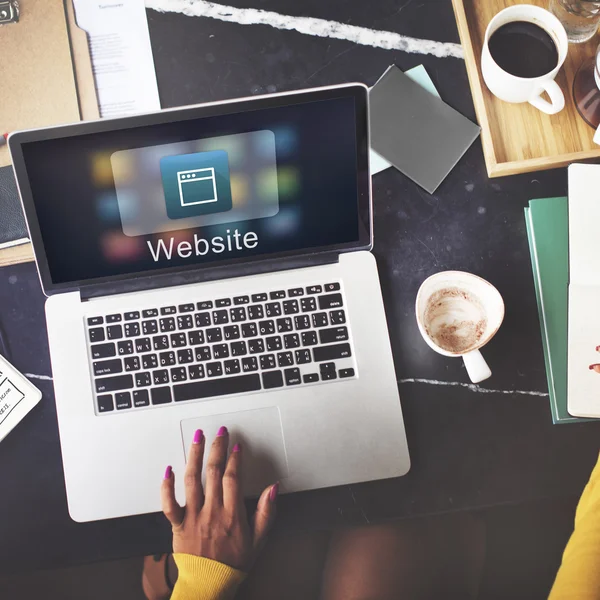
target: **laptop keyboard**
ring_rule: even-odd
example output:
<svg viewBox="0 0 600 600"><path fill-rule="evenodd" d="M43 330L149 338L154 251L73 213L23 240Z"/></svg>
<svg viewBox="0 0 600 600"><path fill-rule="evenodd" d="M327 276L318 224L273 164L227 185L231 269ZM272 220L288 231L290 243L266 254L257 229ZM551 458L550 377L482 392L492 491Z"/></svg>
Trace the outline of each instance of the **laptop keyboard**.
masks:
<svg viewBox="0 0 600 600"><path fill-rule="evenodd" d="M95 316L86 318L97 413L132 410L187 401L208 399L225 395L308 385L356 377L356 369L341 286L336 282L244 295Z"/></svg>

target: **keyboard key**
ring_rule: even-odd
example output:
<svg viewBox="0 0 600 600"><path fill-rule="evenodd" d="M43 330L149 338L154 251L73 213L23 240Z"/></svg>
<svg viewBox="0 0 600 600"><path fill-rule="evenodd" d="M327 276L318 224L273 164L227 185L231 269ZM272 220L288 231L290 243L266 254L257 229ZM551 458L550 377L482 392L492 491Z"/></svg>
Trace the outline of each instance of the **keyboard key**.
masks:
<svg viewBox="0 0 600 600"><path fill-rule="evenodd" d="M188 369L189 375L189 379L194 380L200 379L205 377L204 366L200 364L201 365L197 365L189 366Z"/></svg>
<svg viewBox="0 0 600 600"><path fill-rule="evenodd" d="M304 291L303 288L295 288L288 290L288 296L291 297L295 297L304 295Z"/></svg>
<svg viewBox="0 0 600 600"><path fill-rule="evenodd" d="M258 329L256 324L254 323L246 323L241 326L242 335L245 338L255 337L258 336Z"/></svg>
<svg viewBox="0 0 600 600"><path fill-rule="evenodd" d="M351 349L349 343L345 343L341 344L337 344L314 348L313 351L314 361L316 362L329 361L341 358L346 358L351 356Z"/></svg>
<svg viewBox="0 0 600 600"><path fill-rule="evenodd" d="M177 318L177 326L178 330L185 330L190 329L194 327L194 322L191 315L187 314L183 315L179 315Z"/></svg>
<svg viewBox="0 0 600 600"><path fill-rule="evenodd" d="M267 301L268 298L266 293L261 293L257 294L253 294L251 297L252 302L263 302Z"/></svg>
<svg viewBox="0 0 600 600"><path fill-rule="evenodd" d="M114 405L112 395L102 395L97 397L98 406L98 410L100 413L109 412L114 410Z"/></svg>
<svg viewBox="0 0 600 600"><path fill-rule="evenodd" d="M348 340L348 332L347 327L344 326L327 329L321 329L319 333L320 344L326 344L338 341Z"/></svg>
<svg viewBox="0 0 600 600"><path fill-rule="evenodd" d="M273 320L265 320L267 321L263 321L259 322L259 330L261 335L269 335L275 333L275 325Z"/></svg>
<svg viewBox="0 0 600 600"><path fill-rule="evenodd" d="M213 307L213 302L211 301L203 301L197 303L197 310L203 310L212 309Z"/></svg>
<svg viewBox="0 0 600 600"><path fill-rule="evenodd" d="M206 372L208 377L216 377L222 375L222 364L219 362L206 363Z"/></svg>
<svg viewBox="0 0 600 600"><path fill-rule="evenodd" d="M264 341L260 338L257 339L249 340L248 344L249 352L252 354L258 354L264 352Z"/></svg>
<svg viewBox="0 0 600 600"><path fill-rule="evenodd" d="M283 335L284 339L284 347L287 349L292 349L300 347L300 338L298 334L294 333L292 334Z"/></svg>
<svg viewBox="0 0 600 600"><path fill-rule="evenodd" d="M158 367L158 359L156 354L148 354L143 356L142 357L142 365L144 369L153 369L157 367Z"/></svg>
<svg viewBox="0 0 600 600"><path fill-rule="evenodd" d="M133 380L132 375L128 374L126 375L120 375L112 377L106 377L95 380L96 393L130 389L133 388Z"/></svg>
<svg viewBox="0 0 600 600"><path fill-rule="evenodd" d="M158 309L148 309L142 311L142 317L145 318L155 317L158 316Z"/></svg>
<svg viewBox="0 0 600 600"><path fill-rule="evenodd" d="M292 352L281 352L277 354L278 367L286 367L290 366L294 364Z"/></svg>
<svg viewBox="0 0 600 600"><path fill-rule="evenodd" d="M89 330L89 338L91 343L101 342L105 340L105 334L104 330L101 326L100 328L94 328Z"/></svg>
<svg viewBox="0 0 600 600"><path fill-rule="evenodd" d="M268 351L274 351L281 350L282 348L282 341L280 336L274 336L266 338L266 346Z"/></svg>
<svg viewBox="0 0 600 600"><path fill-rule="evenodd" d="M232 342L230 345L231 349L231 356L242 356L247 354L247 347L245 341L240 341L236 342Z"/></svg>
<svg viewBox="0 0 600 600"><path fill-rule="evenodd" d="M346 321L345 313L344 310L334 310L334 311L329 312L331 325L337 325L344 324Z"/></svg>
<svg viewBox="0 0 600 600"><path fill-rule="evenodd" d="M194 304L192 303L189 303L185 304L179 305L178 309L180 313L183 313L194 312L195 308Z"/></svg>
<svg viewBox="0 0 600 600"><path fill-rule="evenodd" d="M310 327L310 320L308 316L309 315L300 315L295 317L294 318L294 322L295 328L296 330L300 330L309 329Z"/></svg>
<svg viewBox="0 0 600 600"><path fill-rule="evenodd" d="M321 380L329 380L336 379L337 375L335 367L335 363L325 363L320 365L320 372Z"/></svg>
<svg viewBox="0 0 600 600"><path fill-rule="evenodd" d="M161 333L175 331L175 319L172 317L168 317L164 318L159 319L160 329Z"/></svg>
<svg viewBox="0 0 600 600"><path fill-rule="evenodd" d="M152 347L150 339L146 337L147 338L138 338L135 342L135 349L137 353L142 353L151 351Z"/></svg>
<svg viewBox="0 0 600 600"><path fill-rule="evenodd" d="M161 366L172 366L176 364L175 352L171 351L166 352L159 353L159 360Z"/></svg>
<svg viewBox="0 0 600 600"><path fill-rule="evenodd" d="M117 410L127 409L132 407L131 395L130 392L121 392L115 394L115 401Z"/></svg>
<svg viewBox="0 0 600 600"><path fill-rule="evenodd" d="M322 292L322 286L318 285L314 285L306 288L306 293L309 294L317 294Z"/></svg>
<svg viewBox="0 0 600 600"><path fill-rule="evenodd" d="M220 359L229 357L229 349L228 344L225 343L221 344L216 344L212 346L213 351L213 355L215 359Z"/></svg>
<svg viewBox="0 0 600 600"><path fill-rule="evenodd" d="M234 297L233 301L235 305L249 304L250 300L249 296L245 295L243 296Z"/></svg>
<svg viewBox="0 0 600 600"><path fill-rule="evenodd" d="M283 379L282 372L278 370L274 371L270 371L262 373L262 377L263 385L265 389L271 389L283 386Z"/></svg>
<svg viewBox="0 0 600 600"><path fill-rule="evenodd" d="M118 350L118 354L123 356L133 354L134 352L134 346L132 340L125 340L127 341L118 342L117 346Z"/></svg>
<svg viewBox="0 0 600 600"><path fill-rule="evenodd" d="M280 291L276 291L270 292L270 299L272 300L281 299L286 297L286 295L285 291L281 290Z"/></svg>
<svg viewBox="0 0 600 600"><path fill-rule="evenodd" d="M223 340L222 332L221 328L212 328L206 330L205 334L207 342L210 343L219 342Z"/></svg>
<svg viewBox="0 0 600 600"><path fill-rule="evenodd" d="M339 377L341 378L345 378L352 377L356 374L355 373L353 368L348 368L344 369L340 369L339 372Z"/></svg>
<svg viewBox="0 0 600 600"><path fill-rule="evenodd" d="M276 320L277 326L277 332L282 333L289 332L293 330L293 325L291 317L283 317L285 318L280 318Z"/></svg>
<svg viewBox="0 0 600 600"><path fill-rule="evenodd" d="M175 385L173 388L175 401L183 401L206 398L230 394L237 394L250 391L256 391L261 389L260 378L258 374L249 374L230 377L217 380L197 382L189 382L185 384Z"/></svg>
<svg viewBox="0 0 600 600"><path fill-rule="evenodd" d="M158 350L167 349L169 348L169 341L167 336L162 335L160 336L156 336L152 338L153 342L153 346L154 350Z"/></svg>
<svg viewBox="0 0 600 600"><path fill-rule="evenodd" d="M318 301L320 310L322 310L341 307L343 304L342 294L338 293L319 296Z"/></svg>
<svg viewBox="0 0 600 600"><path fill-rule="evenodd" d="M119 339L123 337L123 330L121 325L111 325L106 328L107 336L108 340Z"/></svg>
<svg viewBox="0 0 600 600"><path fill-rule="evenodd" d="M185 367L174 367L176 368L171 368L170 372L171 376L171 381L174 383L183 381L187 380L187 372Z"/></svg>
<svg viewBox="0 0 600 600"><path fill-rule="evenodd" d="M151 378L150 373L146 372L135 373L135 379L136 387L147 387L151 385Z"/></svg>
<svg viewBox="0 0 600 600"><path fill-rule="evenodd" d="M169 383L169 375L167 369L154 370L152 374L153 380L153 385L159 385Z"/></svg>
<svg viewBox="0 0 600 600"><path fill-rule="evenodd" d="M146 321L142 321L142 331L144 335L150 335L154 334L158 332L158 325L156 320L150 320Z"/></svg>
<svg viewBox="0 0 600 600"><path fill-rule="evenodd" d="M106 322L109 323L116 323L121 321L122 319L122 315L120 314L112 314L106 316Z"/></svg>
<svg viewBox="0 0 600 600"><path fill-rule="evenodd" d="M140 314L139 311L133 311L131 312L126 312L124 315L125 321L127 321L136 320L140 318Z"/></svg>
<svg viewBox="0 0 600 600"><path fill-rule="evenodd" d="M177 356L178 364L186 364L194 362L194 354L191 348L182 349L177 351Z"/></svg>
<svg viewBox="0 0 600 600"><path fill-rule="evenodd" d="M262 370L275 369L276 365L275 355L271 354L267 354L260 357L260 365Z"/></svg>
<svg viewBox="0 0 600 600"><path fill-rule="evenodd" d="M236 322L245 321L247 317L246 316L246 309L243 307L237 307L230 309L230 316L231 322Z"/></svg>
<svg viewBox="0 0 600 600"><path fill-rule="evenodd" d="M310 297L312 298L302 298L300 303L302 312L310 312L315 311L317 307L316 304L315 298Z"/></svg>
<svg viewBox="0 0 600 600"><path fill-rule="evenodd" d="M187 346L187 339L185 333L177 333L175 334L171 334L170 336L171 348L179 348ZM202 343L201 341L196 343Z"/></svg>
<svg viewBox="0 0 600 600"><path fill-rule="evenodd" d="M315 331L309 331L307 332L303 332L301 335L302 341L302 345L305 346L309 346L316 345L317 343L317 335Z"/></svg>
<svg viewBox="0 0 600 600"><path fill-rule="evenodd" d="M296 350L295 352L296 364L303 364L310 363L312 359L311 358L311 354L309 350L307 349L302 349L300 350Z"/></svg>
<svg viewBox="0 0 600 600"><path fill-rule="evenodd" d="M139 324L137 322L133 323L126 323L124 327L125 337L136 337L140 335L140 328Z"/></svg>
<svg viewBox="0 0 600 600"><path fill-rule="evenodd" d="M116 355L116 348L114 343L110 342L91 346L92 359L108 358Z"/></svg>
<svg viewBox="0 0 600 600"><path fill-rule="evenodd" d="M87 319L88 326L102 325L104 323L104 319L101 315L97 317L91 317Z"/></svg>
<svg viewBox="0 0 600 600"><path fill-rule="evenodd" d="M231 375L240 373L241 369L240 363L239 359L232 359L224 361L224 371L226 375Z"/></svg>
<svg viewBox="0 0 600 600"><path fill-rule="evenodd" d="M143 389L141 390L135 390L133 393L133 403L135 407L149 406L150 403L148 390Z"/></svg>
<svg viewBox="0 0 600 600"><path fill-rule="evenodd" d="M336 282L337 283L331 283L325 284L324 289L325 292L332 292L340 290L340 284Z"/></svg>
<svg viewBox="0 0 600 600"><path fill-rule="evenodd" d="M220 299L215 301L215 306L218 308L223 307L227 307L231 306L231 299L229 298L223 298L225 299Z"/></svg>
<svg viewBox="0 0 600 600"><path fill-rule="evenodd" d="M240 327L237 325L231 325L223 328L224 339L229 341L239 339L240 337Z"/></svg>
<svg viewBox="0 0 600 600"><path fill-rule="evenodd" d="M290 369L285 369L284 372L286 385L298 385L302 382L299 368L292 368Z"/></svg>
<svg viewBox="0 0 600 600"><path fill-rule="evenodd" d="M117 358L117 359L108 360L99 362L94 362L93 365L94 375L97 376L117 374L123 371L122 363L121 359Z"/></svg>
<svg viewBox="0 0 600 600"><path fill-rule="evenodd" d="M217 310L212 313L213 319L213 323L216 325L227 324L229 321L228 313L227 310Z"/></svg>
<svg viewBox="0 0 600 600"><path fill-rule="evenodd" d="M273 302L271 303L267 303L265 306L265 315L268 317L276 317L281 315L281 304L277 302Z"/></svg>
<svg viewBox="0 0 600 600"><path fill-rule="evenodd" d="M261 319L264 317L264 313L263 308L261 305L255 305L248 307L248 318L252 320L256 320Z"/></svg>
<svg viewBox="0 0 600 600"><path fill-rule="evenodd" d="M140 368L140 359L136 355L132 357L126 357L123 361L126 372L134 371L138 371Z"/></svg>
<svg viewBox="0 0 600 600"><path fill-rule="evenodd" d="M314 383L319 381L319 374L315 373L310 373L312 374L307 374L303 375L303 381L305 384L308 383Z"/></svg>
<svg viewBox="0 0 600 600"><path fill-rule="evenodd" d="M320 313L316 313L312 314L312 318L313 326L317 328L322 327L324 327L328 325L328 320L327 313L321 312Z"/></svg>
<svg viewBox="0 0 600 600"><path fill-rule="evenodd" d="M197 345L203 344L205 340L203 331L199 330L197 331L188 332L188 334L189 344L194 346Z"/></svg>
<svg viewBox="0 0 600 600"><path fill-rule="evenodd" d="M165 307L161 308L160 313L162 315L168 315L175 314L176 312L176 307L174 306L168 306L170 307Z"/></svg>
<svg viewBox="0 0 600 600"><path fill-rule="evenodd" d="M194 349L195 357L196 361L200 362L201 361L206 361L211 359L211 354L210 349L207 345L202 347L198 347Z"/></svg>
<svg viewBox="0 0 600 600"><path fill-rule="evenodd" d="M160 405L172 402L171 389L168 387L159 387L151 390L152 405Z"/></svg>
<svg viewBox="0 0 600 600"><path fill-rule="evenodd" d="M242 372L250 372L258 370L258 362L255 356L247 357L242 359Z"/></svg>
<svg viewBox="0 0 600 600"><path fill-rule="evenodd" d="M283 311L285 315L296 314L300 311L299 305L297 300L293 299L294 300L288 300L283 302Z"/></svg>
<svg viewBox="0 0 600 600"><path fill-rule="evenodd" d="M204 327L212 325L211 324L210 312L203 312L201 313L197 313L195 316L195 321L196 327Z"/></svg>

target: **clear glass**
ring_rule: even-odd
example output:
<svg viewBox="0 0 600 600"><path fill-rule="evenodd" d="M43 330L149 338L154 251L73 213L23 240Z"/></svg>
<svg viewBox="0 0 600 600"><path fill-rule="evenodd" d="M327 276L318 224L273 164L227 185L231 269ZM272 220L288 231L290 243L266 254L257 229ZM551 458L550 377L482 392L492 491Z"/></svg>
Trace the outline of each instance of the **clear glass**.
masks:
<svg viewBox="0 0 600 600"><path fill-rule="evenodd" d="M600 45L595 57L588 60L583 63L575 76L573 84L573 97L578 111L581 116L589 125L595 129L600 125Z"/></svg>
<svg viewBox="0 0 600 600"><path fill-rule="evenodd" d="M550 0L549 9L561 22L565 28L570 43L581 43L587 41L593 37L597 30L600 20L600 0Z"/></svg>

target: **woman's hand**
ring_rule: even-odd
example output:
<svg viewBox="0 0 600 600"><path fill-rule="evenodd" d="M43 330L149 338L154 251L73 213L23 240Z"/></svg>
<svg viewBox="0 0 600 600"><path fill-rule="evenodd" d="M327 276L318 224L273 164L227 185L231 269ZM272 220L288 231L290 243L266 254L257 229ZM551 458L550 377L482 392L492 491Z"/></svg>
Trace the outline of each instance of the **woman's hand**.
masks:
<svg viewBox="0 0 600 600"><path fill-rule="evenodd" d="M173 534L173 552L189 554L212 559L242 571L248 571L263 545L275 515L275 506L278 490L278 483L266 488L260 497L251 526L248 521L241 485L241 472L244 452L238 443L227 458L229 435L226 427L221 427L211 447L206 468L206 491L201 482L205 440L202 430L196 430L189 455L185 475L186 506L182 507L176 502L174 490L174 474L169 466L166 471L161 490L163 512L172 524Z"/></svg>

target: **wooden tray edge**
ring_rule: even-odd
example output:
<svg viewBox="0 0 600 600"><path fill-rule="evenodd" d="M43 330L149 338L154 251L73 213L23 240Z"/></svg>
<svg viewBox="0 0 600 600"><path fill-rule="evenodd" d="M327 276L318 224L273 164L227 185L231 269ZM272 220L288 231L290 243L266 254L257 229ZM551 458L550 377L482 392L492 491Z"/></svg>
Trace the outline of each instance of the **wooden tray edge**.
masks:
<svg viewBox="0 0 600 600"><path fill-rule="evenodd" d="M549 163L547 157L543 157L524 161L514 161L502 163L497 163L488 166L488 173L491 178L528 173L536 171L548 170L567 166L574 162L578 161L594 159L600 159L600 146L598 150L585 151L574 153L554 156Z"/></svg>

